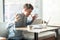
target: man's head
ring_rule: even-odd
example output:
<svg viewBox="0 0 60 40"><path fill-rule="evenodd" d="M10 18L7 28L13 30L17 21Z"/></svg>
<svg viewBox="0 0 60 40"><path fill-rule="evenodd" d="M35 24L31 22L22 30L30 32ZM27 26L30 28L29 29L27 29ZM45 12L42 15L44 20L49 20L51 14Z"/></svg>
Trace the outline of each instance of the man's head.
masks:
<svg viewBox="0 0 60 40"><path fill-rule="evenodd" d="M25 4L23 8L26 16L29 16L34 8L33 7L31 4Z"/></svg>

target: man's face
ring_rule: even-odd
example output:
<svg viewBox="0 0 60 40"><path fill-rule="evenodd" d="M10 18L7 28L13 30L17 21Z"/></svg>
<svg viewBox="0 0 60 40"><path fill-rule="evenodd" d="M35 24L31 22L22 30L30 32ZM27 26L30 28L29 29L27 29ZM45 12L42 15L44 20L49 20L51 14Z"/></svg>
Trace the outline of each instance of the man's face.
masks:
<svg viewBox="0 0 60 40"><path fill-rule="evenodd" d="M25 14L29 16L31 14L32 10L33 9L27 9L24 11L27 13Z"/></svg>

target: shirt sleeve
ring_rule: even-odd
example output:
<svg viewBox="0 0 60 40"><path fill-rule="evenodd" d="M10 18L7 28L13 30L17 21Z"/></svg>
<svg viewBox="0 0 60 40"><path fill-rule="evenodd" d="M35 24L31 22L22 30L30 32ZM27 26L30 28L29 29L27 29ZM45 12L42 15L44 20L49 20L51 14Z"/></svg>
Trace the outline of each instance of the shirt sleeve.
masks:
<svg viewBox="0 0 60 40"><path fill-rule="evenodd" d="M15 36L15 32L13 31L15 31L15 27L14 23L8 23L8 29L7 27L8 33L8 38L13 37Z"/></svg>

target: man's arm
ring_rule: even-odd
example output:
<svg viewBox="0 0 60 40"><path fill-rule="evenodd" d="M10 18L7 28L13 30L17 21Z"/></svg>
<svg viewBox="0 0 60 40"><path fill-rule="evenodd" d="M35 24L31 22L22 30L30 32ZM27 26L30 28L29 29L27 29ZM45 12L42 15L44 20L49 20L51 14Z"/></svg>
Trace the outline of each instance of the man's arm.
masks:
<svg viewBox="0 0 60 40"><path fill-rule="evenodd" d="M32 19L31 21L26 20L28 21L27 24L28 25L32 24L33 22L36 18L36 16L32 16L31 15Z"/></svg>
<svg viewBox="0 0 60 40"><path fill-rule="evenodd" d="M33 20L29 21L28 20L27 25L29 25L33 23Z"/></svg>
<svg viewBox="0 0 60 40"><path fill-rule="evenodd" d="M7 24L8 28L7 26L8 34L8 38L16 36L15 35L15 30L16 32L14 23L9 23Z"/></svg>

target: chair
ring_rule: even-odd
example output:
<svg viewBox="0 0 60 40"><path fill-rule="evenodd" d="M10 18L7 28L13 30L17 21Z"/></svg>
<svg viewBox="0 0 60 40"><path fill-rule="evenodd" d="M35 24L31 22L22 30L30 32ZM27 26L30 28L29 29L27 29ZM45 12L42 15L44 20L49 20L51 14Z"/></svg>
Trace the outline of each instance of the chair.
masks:
<svg viewBox="0 0 60 40"><path fill-rule="evenodd" d="M4 22L0 22L0 38L3 37L7 37L7 33L8 35L7 30L6 24L8 23Z"/></svg>

